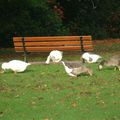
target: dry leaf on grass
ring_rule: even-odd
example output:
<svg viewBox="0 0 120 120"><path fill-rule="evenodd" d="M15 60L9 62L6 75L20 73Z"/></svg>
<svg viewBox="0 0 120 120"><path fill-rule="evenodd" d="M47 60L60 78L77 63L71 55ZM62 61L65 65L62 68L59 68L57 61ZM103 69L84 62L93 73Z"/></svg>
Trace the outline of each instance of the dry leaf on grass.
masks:
<svg viewBox="0 0 120 120"><path fill-rule="evenodd" d="M75 102L73 102L72 105L73 108L76 108L77 107L77 103Z"/></svg>

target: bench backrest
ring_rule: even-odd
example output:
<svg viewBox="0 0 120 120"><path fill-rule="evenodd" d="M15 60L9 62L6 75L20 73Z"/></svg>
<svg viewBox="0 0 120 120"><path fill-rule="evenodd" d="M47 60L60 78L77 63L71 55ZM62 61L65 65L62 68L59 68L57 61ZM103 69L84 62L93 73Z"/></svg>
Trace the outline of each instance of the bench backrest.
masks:
<svg viewBox="0 0 120 120"><path fill-rule="evenodd" d="M70 51L93 51L92 37L90 36L49 36L51 37L47 36L49 37L13 37L13 40L16 53L17 52L25 52L23 51L32 52L48 52L53 50Z"/></svg>

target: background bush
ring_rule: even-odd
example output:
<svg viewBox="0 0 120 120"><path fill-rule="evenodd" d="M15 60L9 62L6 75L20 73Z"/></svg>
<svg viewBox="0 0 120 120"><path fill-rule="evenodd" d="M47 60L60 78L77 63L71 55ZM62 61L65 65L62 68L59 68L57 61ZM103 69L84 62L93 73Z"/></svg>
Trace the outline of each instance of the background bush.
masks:
<svg viewBox="0 0 120 120"><path fill-rule="evenodd" d="M5 47L9 47L13 46L12 40L13 36L39 36L70 35L92 35L94 40L95 39L116 38L120 38L120 1L118 0L103 0L105 1L99 0L0 0L0 46ZM55 11L54 9L57 5L58 11Z"/></svg>
<svg viewBox="0 0 120 120"><path fill-rule="evenodd" d="M61 20L56 13L52 10L47 1L47 0L8 0L1 0L0 3L1 18L0 21L0 39L2 43L0 45L8 47L8 46L12 46L12 40L13 36L40 36L57 35L66 35L69 33L69 29L62 25L62 21Z"/></svg>
<svg viewBox="0 0 120 120"><path fill-rule="evenodd" d="M67 0L61 1L63 0L57 0L59 5L63 7L64 11L64 17L63 21L65 25L66 25L70 28L71 34L76 35L84 35L88 34L92 35L94 39L114 38L119 38L120 36L120 1L118 0Z"/></svg>

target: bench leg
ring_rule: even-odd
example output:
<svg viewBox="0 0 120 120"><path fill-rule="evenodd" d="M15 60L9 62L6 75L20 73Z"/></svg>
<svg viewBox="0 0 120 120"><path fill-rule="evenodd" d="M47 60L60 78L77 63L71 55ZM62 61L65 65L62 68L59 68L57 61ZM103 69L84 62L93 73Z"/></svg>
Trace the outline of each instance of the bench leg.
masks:
<svg viewBox="0 0 120 120"><path fill-rule="evenodd" d="M24 61L27 62L28 62L27 59L27 53L24 52Z"/></svg>
<svg viewBox="0 0 120 120"><path fill-rule="evenodd" d="M25 44L25 40L23 36L22 39L22 41L24 53L24 61L27 62L28 62L27 59L27 53Z"/></svg>

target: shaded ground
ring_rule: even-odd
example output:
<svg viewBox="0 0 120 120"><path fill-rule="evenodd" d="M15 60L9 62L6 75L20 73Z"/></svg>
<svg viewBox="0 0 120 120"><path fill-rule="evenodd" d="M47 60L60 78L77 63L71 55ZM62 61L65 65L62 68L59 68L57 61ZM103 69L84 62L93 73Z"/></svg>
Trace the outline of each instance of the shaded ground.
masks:
<svg viewBox="0 0 120 120"><path fill-rule="evenodd" d="M94 45L104 44L105 45L110 45L114 43L120 43L120 39L107 39L103 40L95 40L93 41Z"/></svg>
<svg viewBox="0 0 120 120"><path fill-rule="evenodd" d="M114 51L115 51L119 52L120 48L120 39L107 39L103 40L93 40L93 44L95 49L94 52L96 53L100 53L102 49L102 52L106 52L105 51L109 52L109 50L114 49ZM15 48L0 48L0 62L12 60L10 59L19 59L23 60L24 58L24 57L23 53L16 53L14 49ZM47 56L48 56L49 53L32 53L28 55L28 57L29 61L33 62L35 61L39 61L34 63L35 64L37 63L38 65L39 62L45 64L43 63L45 62L40 62L41 61L45 61ZM64 52L65 57L66 55L71 57L72 56L77 56L83 53L81 52L80 54L79 50L77 53L76 51L74 55L74 52ZM115 45L115 47L113 47L113 44L115 44L118 43L117 45L117 50ZM76 58L72 58L73 60L75 59L76 61Z"/></svg>

